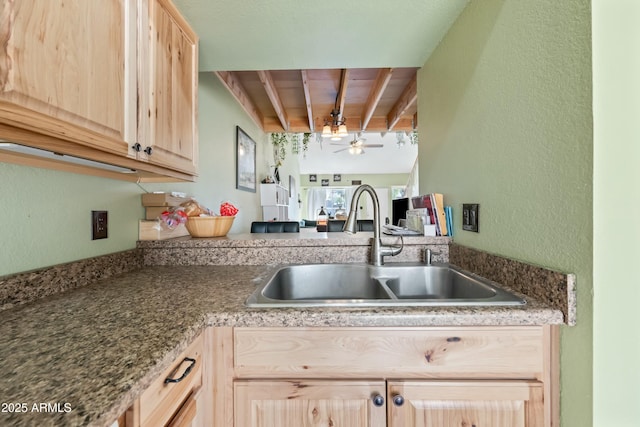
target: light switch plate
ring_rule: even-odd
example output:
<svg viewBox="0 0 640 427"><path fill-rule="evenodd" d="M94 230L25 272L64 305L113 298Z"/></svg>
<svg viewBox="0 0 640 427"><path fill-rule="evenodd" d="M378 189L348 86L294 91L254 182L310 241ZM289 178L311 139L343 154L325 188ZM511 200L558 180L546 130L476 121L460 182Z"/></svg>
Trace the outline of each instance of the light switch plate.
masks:
<svg viewBox="0 0 640 427"><path fill-rule="evenodd" d="M463 230L475 232L479 232L479 204L463 204L463 214L462 216L463 222L462 226Z"/></svg>

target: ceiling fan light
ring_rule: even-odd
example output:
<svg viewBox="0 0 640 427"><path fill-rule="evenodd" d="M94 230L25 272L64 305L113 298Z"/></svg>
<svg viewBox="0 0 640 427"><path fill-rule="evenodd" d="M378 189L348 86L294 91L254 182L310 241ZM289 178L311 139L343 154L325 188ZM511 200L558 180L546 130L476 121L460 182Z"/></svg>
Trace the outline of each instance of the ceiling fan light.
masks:
<svg viewBox="0 0 640 427"><path fill-rule="evenodd" d="M347 128L345 124L341 124L338 128L338 136L343 137L347 136L348 135Z"/></svg>
<svg viewBox="0 0 640 427"><path fill-rule="evenodd" d="M325 124L323 127L322 133L322 137L331 137L332 135L331 127L329 124Z"/></svg>
<svg viewBox="0 0 640 427"><path fill-rule="evenodd" d="M340 141L342 139L338 134L334 134L331 138L332 141Z"/></svg>

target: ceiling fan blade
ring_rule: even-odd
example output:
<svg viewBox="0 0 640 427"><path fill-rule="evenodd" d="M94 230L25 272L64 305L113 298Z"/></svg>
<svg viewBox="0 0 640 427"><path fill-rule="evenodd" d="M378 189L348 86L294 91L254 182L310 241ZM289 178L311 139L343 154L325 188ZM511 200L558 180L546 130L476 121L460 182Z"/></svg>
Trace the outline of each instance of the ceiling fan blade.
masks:
<svg viewBox="0 0 640 427"><path fill-rule="evenodd" d="M385 145L381 144L364 144L360 146L362 147L373 148L381 148Z"/></svg>
<svg viewBox="0 0 640 427"><path fill-rule="evenodd" d="M349 149L351 147L347 147L334 151L334 153L338 153Z"/></svg>
<svg viewBox="0 0 640 427"><path fill-rule="evenodd" d="M344 146L348 146L346 147L350 146L350 144L338 143L332 143L334 142L330 143L330 145Z"/></svg>

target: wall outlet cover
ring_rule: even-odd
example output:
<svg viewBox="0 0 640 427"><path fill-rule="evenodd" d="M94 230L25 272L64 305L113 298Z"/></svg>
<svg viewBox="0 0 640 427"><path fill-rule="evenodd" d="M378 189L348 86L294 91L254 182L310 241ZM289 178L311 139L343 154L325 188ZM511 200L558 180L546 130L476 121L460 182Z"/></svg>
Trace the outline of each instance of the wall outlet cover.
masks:
<svg viewBox="0 0 640 427"><path fill-rule="evenodd" d="M108 211L93 211L91 212L92 231L92 240L104 239L108 238Z"/></svg>
<svg viewBox="0 0 640 427"><path fill-rule="evenodd" d="M462 228L466 231L479 232L479 204L475 203L473 204L463 204L463 213L462 217L463 221Z"/></svg>

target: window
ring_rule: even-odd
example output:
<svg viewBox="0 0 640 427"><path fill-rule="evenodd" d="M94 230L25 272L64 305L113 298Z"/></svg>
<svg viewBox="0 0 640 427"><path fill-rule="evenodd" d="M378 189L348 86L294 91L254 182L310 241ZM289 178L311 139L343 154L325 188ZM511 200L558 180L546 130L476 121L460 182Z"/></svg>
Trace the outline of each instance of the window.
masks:
<svg viewBox="0 0 640 427"><path fill-rule="evenodd" d="M350 188L338 187L330 187L326 188L309 188L308 192L307 207L307 217L316 219L321 207L323 208L330 218L334 218L337 213L348 214L350 200L353 192Z"/></svg>
<svg viewBox="0 0 640 427"><path fill-rule="evenodd" d="M391 189L391 199L393 200L407 197L406 192L406 187L404 186L392 186Z"/></svg>

